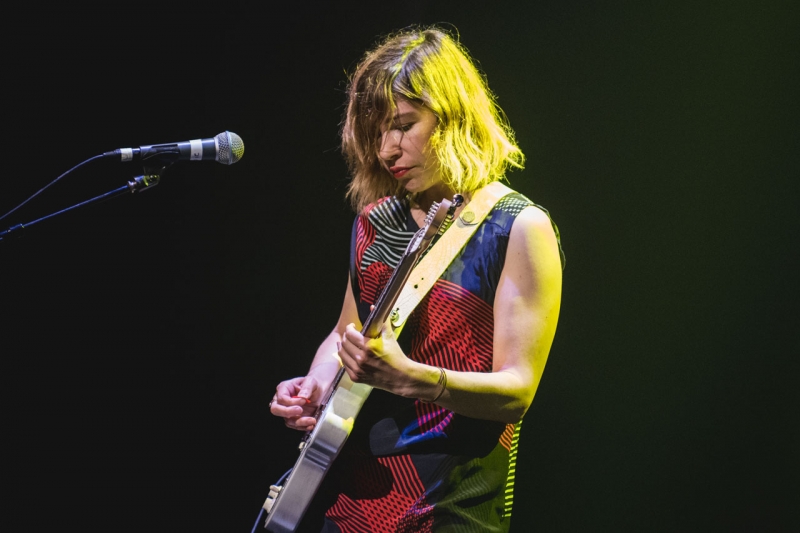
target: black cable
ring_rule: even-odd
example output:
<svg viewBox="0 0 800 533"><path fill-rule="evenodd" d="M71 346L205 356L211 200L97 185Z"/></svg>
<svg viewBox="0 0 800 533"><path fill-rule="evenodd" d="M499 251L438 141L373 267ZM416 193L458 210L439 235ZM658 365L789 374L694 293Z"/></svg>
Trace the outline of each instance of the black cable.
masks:
<svg viewBox="0 0 800 533"><path fill-rule="evenodd" d="M105 154L99 154L82 162L65 172L50 183L35 193L16 207L12 209L8 212L0 216L0 221L6 217L17 210L48 188L53 185L65 176L76 169L96 159L105 157Z"/></svg>

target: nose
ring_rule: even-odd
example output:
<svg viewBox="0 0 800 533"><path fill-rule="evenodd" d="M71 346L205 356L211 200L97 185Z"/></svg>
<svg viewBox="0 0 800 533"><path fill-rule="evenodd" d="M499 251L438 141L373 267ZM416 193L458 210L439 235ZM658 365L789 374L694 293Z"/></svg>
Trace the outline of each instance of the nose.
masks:
<svg viewBox="0 0 800 533"><path fill-rule="evenodd" d="M392 128L382 133L381 138L379 152L379 157L385 161L393 161L399 158L401 154L401 150L400 143L402 139L403 133L400 129Z"/></svg>

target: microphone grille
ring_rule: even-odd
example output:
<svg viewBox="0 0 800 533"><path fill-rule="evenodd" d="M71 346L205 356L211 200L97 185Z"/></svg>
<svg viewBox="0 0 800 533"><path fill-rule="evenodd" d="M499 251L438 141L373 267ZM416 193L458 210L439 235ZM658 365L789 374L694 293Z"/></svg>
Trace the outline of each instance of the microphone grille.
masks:
<svg viewBox="0 0 800 533"><path fill-rule="evenodd" d="M237 162L242 158L244 151L244 144L240 136L232 132L226 131L215 136L218 148L217 161L224 164L230 165Z"/></svg>

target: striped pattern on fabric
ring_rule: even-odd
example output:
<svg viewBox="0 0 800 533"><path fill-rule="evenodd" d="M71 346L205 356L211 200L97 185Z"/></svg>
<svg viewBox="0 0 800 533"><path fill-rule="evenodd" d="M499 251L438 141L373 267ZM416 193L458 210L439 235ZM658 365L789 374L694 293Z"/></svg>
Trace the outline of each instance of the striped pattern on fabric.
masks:
<svg viewBox="0 0 800 533"><path fill-rule="evenodd" d="M357 235L355 252L357 260L361 266L357 273L361 302L375 302L405 252L414 232L409 230L403 201L393 198L385 198L378 203L369 207L359 218L356 229Z"/></svg>
<svg viewBox="0 0 800 533"><path fill-rule="evenodd" d="M415 331L410 357L417 361L458 371L490 372L492 368L493 329L494 319L492 307L480 298L459 285L440 278L436 283L428 295L419 305L413 316Z"/></svg>
<svg viewBox="0 0 800 533"><path fill-rule="evenodd" d="M400 455L374 458L362 457L353 470L365 494L384 494L380 499L360 499L356 502L348 495L340 494L335 504L325 514L334 521L343 533L367 533L426 532L431 531L433 520L433 507L426 502L424 487L408 455Z"/></svg>
<svg viewBox="0 0 800 533"><path fill-rule="evenodd" d="M522 420L515 425L509 425L513 430L513 436L511 440L511 444L509 450L509 468L506 481L504 505L504 515L508 520L511 517L513 505L513 496L515 480L518 448Z"/></svg>
<svg viewBox="0 0 800 533"><path fill-rule="evenodd" d="M377 230L374 240L362 256L361 265L362 270L368 268L372 263L377 261L385 263L392 269L398 264L409 243L415 231L408 230L407 221L407 216L400 201L395 198L390 198L377 205L367 214L373 227Z"/></svg>

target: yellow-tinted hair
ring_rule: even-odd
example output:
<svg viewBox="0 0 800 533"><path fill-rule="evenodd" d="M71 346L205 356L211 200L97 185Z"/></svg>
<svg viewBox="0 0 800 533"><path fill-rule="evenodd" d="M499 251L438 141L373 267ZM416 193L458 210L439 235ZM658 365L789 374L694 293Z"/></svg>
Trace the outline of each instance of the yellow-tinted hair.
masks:
<svg viewBox="0 0 800 533"><path fill-rule="evenodd" d="M455 191L464 193L474 191L491 182L503 178L508 167L524 168L524 155L514 140L514 134L488 86L484 77L458 39L443 29L431 26L423 28L412 28L388 35L372 50L366 53L349 80L347 107L341 132L342 150L351 173L347 195L356 211L384 196L403 194L403 188L381 164L378 156L381 126L390 123L395 112L397 97L427 106L436 116L438 120L430 145L437 155L443 180Z"/></svg>

